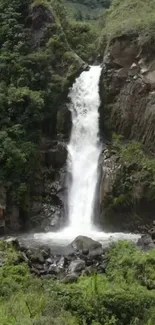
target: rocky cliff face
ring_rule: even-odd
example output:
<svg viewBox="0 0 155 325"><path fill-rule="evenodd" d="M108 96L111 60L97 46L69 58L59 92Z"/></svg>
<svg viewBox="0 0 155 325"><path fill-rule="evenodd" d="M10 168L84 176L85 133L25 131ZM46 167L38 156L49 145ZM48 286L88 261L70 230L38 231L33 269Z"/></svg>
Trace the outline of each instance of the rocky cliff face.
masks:
<svg viewBox="0 0 155 325"><path fill-rule="evenodd" d="M101 112L101 130L102 128L108 132L116 132L123 135L127 139L134 139L140 141L152 151L155 152L155 130L154 126L155 116L155 109L154 111L155 99L155 49L153 45L147 44L140 46L138 40L138 35L125 35L114 39L110 44L107 50L104 60L105 65L103 69L100 88L102 101Z"/></svg>
<svg viewBox="0 0 155 325"><path fill-rule="evenodd" d="M100 129L110 140L115 132L124 137L120 146L109 150L103 166L103 178L100 197L102 221L105 229L112 230L142 230L144 226L149 226L154 218L155 198L154 183L154 169L150 175L149 172L151 171L155 149L155 49L154 45L151 41L147 42L147 39L141 44L138 34L128 34L113 38L106 50L104 58L104 64L100 84L101 103L100 112ZM144 146L138 151L134 149L139 147L140 142ZM120 154L126 150L126 156ZM143 158L145 162L142 167ZM149 161L152 162L150 167Z"/></svg>

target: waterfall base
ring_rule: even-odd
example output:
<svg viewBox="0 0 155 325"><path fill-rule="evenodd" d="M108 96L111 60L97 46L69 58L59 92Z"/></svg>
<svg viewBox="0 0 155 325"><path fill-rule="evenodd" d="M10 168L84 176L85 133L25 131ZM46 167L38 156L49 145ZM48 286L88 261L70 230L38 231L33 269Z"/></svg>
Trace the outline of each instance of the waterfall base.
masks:
<svg viewBox="0 0 155 325"><path fill-rule="evenodd" d="M38 233L34 234L33 239L34 242L42 244L48 244L52 246L56 245L57 246L65 246L70 244L76 237L80 235L89 237L100 242L103 246L103 247L107 246L111 243L120 240L130 240L136 243L140 237L141 236L137 234L127 233L107 233L100 231L94 230L90 230L86 231L84 230L79 232L73 231L73 229L69 227L62 230L64 231L53 233L54 232L42 233Z"/></svg>

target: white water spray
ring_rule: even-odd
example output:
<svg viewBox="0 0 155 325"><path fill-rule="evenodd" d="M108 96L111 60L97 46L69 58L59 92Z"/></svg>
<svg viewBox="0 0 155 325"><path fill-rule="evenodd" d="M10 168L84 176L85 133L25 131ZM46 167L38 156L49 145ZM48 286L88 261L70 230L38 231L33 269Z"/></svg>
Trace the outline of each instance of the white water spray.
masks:
<svg viewBox="0 0 155 325"><path fill-rule="evenodd" d="M100 102L99 91L99 81L101 70L101 66L92 66L89 71L84 71L76 81L71 90L69 96L71 102L69 108L72 114L72 130L70 142L68 146L68 170L72 178L68 200L69 226L73 232L86 233L92 230L94 203L96 186L98 179L98 161L101 149L98 136L99 129L98 125L99 115L98 110Z"/></svg>

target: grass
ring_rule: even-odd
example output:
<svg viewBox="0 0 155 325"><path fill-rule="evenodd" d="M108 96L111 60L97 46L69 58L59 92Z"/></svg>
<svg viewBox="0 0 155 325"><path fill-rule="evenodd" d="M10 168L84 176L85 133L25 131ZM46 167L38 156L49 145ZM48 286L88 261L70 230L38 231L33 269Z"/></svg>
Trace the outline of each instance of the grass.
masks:
<svg viewBox="0 0 155 325"><path fill-rule="evenodd" d="M155 305L155 250L144 253L136 248L133 244L126 241L121 241L112 245L107 255L108 261L108 266L105 274L95 274L89 277L84 276L79 279L78 283L65 285L61 282L37 278L30 274L28 267L23 263L16 265L13 262L9 264L7 257L12 250L13 256L19 254L10 246L5 247L1 244L1 253L5 252L6 260L6 264L0 268L1 287L0 304L0 324L3 325L97 325L154 325L155 315L154 311Z"/></svg>
<svg viewBox="0 0 155 325"><path fill-rule="evenodd" d="M103 28L102 33L100 39L100 47L105 47L105 44L109 43L113 38L122 36L123 35L133 35L137 34L140 45L142 45L154 39L155 31L155 4L154 0L144 1L146 0L113 0L111 7L107 10L105 27Z"/></svg>

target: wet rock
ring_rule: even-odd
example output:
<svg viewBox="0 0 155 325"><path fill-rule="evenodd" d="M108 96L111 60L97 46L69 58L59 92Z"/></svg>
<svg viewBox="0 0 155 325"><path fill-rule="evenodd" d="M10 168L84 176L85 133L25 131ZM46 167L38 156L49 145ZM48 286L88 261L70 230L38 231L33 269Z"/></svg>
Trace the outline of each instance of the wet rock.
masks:
<svg viewBox="0 0 155 325"><path fill-rule="evenodd" d="M67 261L65 257L62 256L58 263L57 264L58 268L63 269L66 265Z"/></svg>
<svg viewBox="0 0 155 325"><path fill-rule="evenodd" d="M82 250L82 252L84 255L88 255L89 254L89 250L86 248Z"/></svg>
<svg viewBox="0 0 155 325"><path fill-rule="evenodd" d="M26 263L29 265L31 264L25 252L21 252L21 259Z"/></svg>
<svg viewBox="0 0 155 325"><path fill-rule="evenodd" d="M93 258L95 258L102 255L103 253L103 248L101 247L97 247L99 248L94 249L89 252L89 256Z"/></svg>
<svg viewBox="0 0 155 325"><path fill-rule="evenodd" d="M40 276L41 275L39 270L32 266L31 268L31 272L38 276Z"/></svg>
<svg viewBox="0 0 155 325"><path fill-rule="evenodd" d="M73 249L77 251L87 249L90 251L91 250L97 249L98 248L103 246L98 242L88 237L84 236L79 236L77 237L76 237L74 241L73 241L71 245L73 248Z"/></svg>
<svg viewBox="0 0 155 325"><path fill-rule="evenodd" d="M93 272L93 267L92 266L88 266L82 271L81 275L87 275L87 276L92 274Z"/></svg>
<svg viewBox="0 0 155 325"><path fill-rule="evenodd" d="M51 252L44 250L42 250L41 253L44 259L47 259L49 257L49 253Z"/></svg>
<svg viewBox="0 0 155 325"><path fill-rule="evenodd" d="M105 261L99 265L99 271L101 271L101 273L105 273L107 265L107 261Z"/></svg>
<svg viewBox="0 0 155 325"><path fill-rule="evenodd" d="M52 264L53 263L53 259L52 258L48 258L47 260L46 258L46 264Z"/></svg>
<svg viewBox="0 0 155 325"><path fill-rule="evenodd" d="M49 203L45 203L42 208L42 216L44 216L44 218L41 226L46 232L50 231L54 229L55 230L59 229L61 220L61 207L60 205L54 206L53 204Z"/></svg>
<svg viewBox="0 0 155 325"><path fill-rule="evenodd" d="M52 194L56 194L63 189L62 188L62 187L59 181L54 181L56 182L52 182L50 186L50 190Z"/></svg>
<svg viewBox="0 0 155 325"><path fill-rule="evenodd" d="M41 271L39 270L44 270L45 272L44 267L42 264L33 264L33 267L38 270Z"/></svg>
<svg viewBox="0 0 155 325"><path fill-rule="evenodd" d="M86 265L84 260L78 259L79 260L72 261L70 264L68 269L70 273L80 272L85 269L85 267Z"/></svg>
<svg viewBox="0 0 155 325"><path fill-rule="evenodd" d="M42 275L41 276L42 280L43 279L49 280L54 277L50 274L44 274Z"/></svg>
<svg viewBox="0 0 155 325"><path fill-rule="evenodd" d="M77 282L78 278L78 275L75 273L69 273L71 274L67 274L65 278L64 277L63 282L67 284L68 283L70 283Z"/></svg>
<svg viewBox="0 0 155 325"><path fill-rule="evenodd" d="M48 274L57 274L58 273L58 269L56 264L52 264L52 266L51 264L48 270Z"/></svg>
<svg viewBox="0 0 155 325"><path fill-rule="evenodd" d="M149 232L150 235L153 240L155 240L155 227L154 227L150 229Z"/></svg>
<svg viewBox="0 0 155 325"><path fill-rule="evenodd" d="M88 258L86 261L86 266L89 266L87 267L92 266L93 262L92 258Z"/></svg>
<svg viewBox="0 0 155 325"><path fill-rule="evenodd" d="M60 223L61 212L59 208L58 207L55 211L55 213L54 213L52 218L50 222L50 226L53 227L58 227Z"/></svg>
<svg viewBox="0 0 155 325"><path fill-rule="evenodd" d="M129 70L129 74L130 76L134 76L138 74L140 72L140 68L137 64L133 63L130 68Z"/></svg>
<svg viewBox="0 0 155 325"><path fill-rule="evenodd" d="M138 246L143 249L145 250L155 248L155 245L150 235L144 234L146 235L142 235L142 237L138 240L137 245Z"/></svg>
<svg viewBox="0 0 155 325"><path fill-rule="evenodd" d="M34 250L31 250L33 251L29 250L27 251L27 255L30 260L34 263L42 263L42 265L45 261L42 251L41 251L38 249Z"/></svg>
<svg viewBox="0 0 155 325"><path fill-rule="evenodd" d="M63 253L66 257L67 255L67 259L69 260L72 260L72 256L73 257L75 252L72 246L72 245L69 244L68 246L64 247L64 253Z"/></svg>

